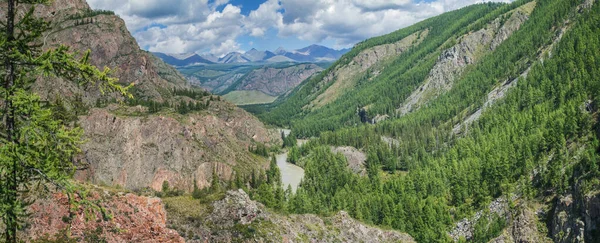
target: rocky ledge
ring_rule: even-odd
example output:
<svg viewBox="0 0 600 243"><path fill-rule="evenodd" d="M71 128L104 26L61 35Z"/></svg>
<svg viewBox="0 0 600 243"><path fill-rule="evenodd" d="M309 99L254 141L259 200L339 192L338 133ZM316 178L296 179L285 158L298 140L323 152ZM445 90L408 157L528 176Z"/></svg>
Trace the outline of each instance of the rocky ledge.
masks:
<svg viewBox="0 0 600 243"><path fill-rule="evenodd" d="M189 221L187 226L181 224L177 227L186 232L188 242L296 242L415 242L412 237L404 233L390 230L384 230L366 225L352 218L345 212L340 212L330 217L322 217L310 214L300 215L283 215L271 212L262 204L252 200L242 189L235 191L228 191L223 199L212 203L211 208L212 212L200 222Z"/></svg>

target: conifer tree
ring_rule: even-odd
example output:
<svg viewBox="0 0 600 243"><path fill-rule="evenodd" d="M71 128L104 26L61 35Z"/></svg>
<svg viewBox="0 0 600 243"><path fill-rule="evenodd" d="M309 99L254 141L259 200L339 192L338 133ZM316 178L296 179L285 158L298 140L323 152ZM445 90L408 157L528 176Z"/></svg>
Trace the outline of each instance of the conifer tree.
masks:
<svg viewBox="0 0 600 243"><path fill-rule="evenodd" d="M72 53L68 47L62 46L46 51L41 50L40 38L44 32L49 30L49 24L43 20L34 16L35 4L47 4L48 0L7 0L4 11L5 20L0 20L0 60L3 69L0 73L2 80L0 87L0 99L2 120L0 126L0 216L5 227L4 240L9 243L17 242L17 231L23 225L25 217L28 215L27 208L32 199L27 197L28 191L37 189L42 185L52 184L57 188L69 194L73 192L73 186L69 181L77 166L72 162L72 158L80 149L82 129L67 127L53 116L52 110L44 106L40 97L33 93L30 87L38 78L59 77L76 82L81 85L94 84L98 86L101 92L110 92L117 91L123 94L127 94L127 89L116 84L116 79L110 77L110 70L106 67L102 72L89 63L89 51L77 59L78 54Z"/></svg>
<svg viewBox="0 0 600 243"><path fill-rule="evenodd" d="M267 172L267 180L268 184L277 186L281 184L281 173L277 164L277 163L275 155L272 155L272 158L270 163L270 167L268 171Z"/></svg>

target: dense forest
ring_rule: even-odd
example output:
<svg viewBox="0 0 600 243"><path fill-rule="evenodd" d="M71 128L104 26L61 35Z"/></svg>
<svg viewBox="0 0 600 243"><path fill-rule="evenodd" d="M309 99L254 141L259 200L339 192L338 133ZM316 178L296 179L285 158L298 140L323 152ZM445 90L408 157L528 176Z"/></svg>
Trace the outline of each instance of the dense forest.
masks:
<svg viewBox="0 0 600 243"><path fill-rule="evenodd" d="M385 114L394 115L395 110L426 77L434 64L441 51L450 47L455 39L472 30L476 30L501 14L521 5L523 1L511 5L492 3L480 4L471 6L435 17L385 36L374 38L360 43L325 72L301 85L288 97L277 101L270 106L276 106L268 113L259 114L259 117L269 123L291 127L300 137L309 137L318 135L321 131L329 131L361 123L360 117L356 113L356 109L370 105L369 114L371 118L375 114ZM364 77L359 77L358 86L354 89L346 93L330 104L315 110L307 110L303 108L317 96L326 90L331 83L323 84L322 80L338 66L347 63L362 50L379 45L398 41L414 33L425 29L429 30L429 34L421 44L396 57L387 65L394 68L385 68L379 76L371 77L368 72ZM256 112L256 107L250 107L250 111Z"/></svg>
<svg viewBox="0 0 600 243"><path fill-rule="evenodd" d="M319 77L306 81L289 97L278 101L271 107L250 107L266 121L279 126L290 126L297 137L315 137L302 147L291 147L289 160L305 168L305 177L296 194L284 194L284 202L274 204L275 197L257 197L285 212L329 214L342 210L363 221L408 232L419 242L450 242L448 233L455 222L472 215L500 196L517 195L525 200L535 200L543 197L563 195L567 192L582 195L598 189L600 174L597 114L600 91L600 5L596 4L588 10L581 8L581 0L539 0L530 17L516 33L457 79L452 89L433 100L424 107L404 116L395 115L395 110L425 78L442 50L449 47L447 40L481 27L492 20L530 1L517 1L511 4L479 4L442 15L388 35L362 42ZM396 41L425 27L431 32L422 44L401 55L389 63L390 67L372 81L363 83L334 102L316 110L302 109L321 89L316 88L323 77L336 66L347 62L364 48ZM483 111L480 118L457 133L452 131L454 126L483 106L489 92L504 81L514 79L517 83L502 99ZM350 171L344 156L332 153L328 146L353 146L367 153L366 167L368 176L362 177ZM490 222L477 225L472 241L485 242L497 236L507 223L495 216ZM371 103L373 114L388 114L393 118L375 125L362 123L355 107L362 107ZM397 143L386 143L381 137L396 139Z"/></svg>

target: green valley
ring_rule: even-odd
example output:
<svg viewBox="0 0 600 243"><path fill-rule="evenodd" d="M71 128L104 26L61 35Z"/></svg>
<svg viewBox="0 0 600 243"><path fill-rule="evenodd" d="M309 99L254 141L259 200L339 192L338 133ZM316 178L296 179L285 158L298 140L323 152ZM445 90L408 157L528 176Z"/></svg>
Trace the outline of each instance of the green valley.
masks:
<svg viewBox="0 0 600 243"><path fill-rule="evenodd" d="M361 42L326 71L302 84L288 96L280 98L270 105L244 107L268 123L290 128L298 138L311 138L310 142L300 147L292 160L305 168L306 174L298 192L287 201L288 212L329 214L342 210L362 221L407 232L419 242L437 242L460 241L487 242L493 239L503 242L573 242L576 238L591 242L598 238L598 217L583 213L598 207L593 201L600 197L597 108L599 89L600 6L593 1L549 0L530 1L522 0L507 4L478 4L432 18L396 32ZM349 168L345 157L331 152L328 146L350 146L365 152L366 158L367 177L354 174ZM372 60L367 53L388 50L389 45L397 46L395 54ZM577 219L586 222L584 226L572 226ZM531 223L523 226L523 220Z"/></svg>
<svg viewBox="0 0 600 243"><path fill-rule="evenodd" d="M597 0L429 1L258 0L246 1L162 1L8 0L0 5L0 42L3 84L0 92L0 242L418 242L535 243L600 242L600 4Z"/></svg>

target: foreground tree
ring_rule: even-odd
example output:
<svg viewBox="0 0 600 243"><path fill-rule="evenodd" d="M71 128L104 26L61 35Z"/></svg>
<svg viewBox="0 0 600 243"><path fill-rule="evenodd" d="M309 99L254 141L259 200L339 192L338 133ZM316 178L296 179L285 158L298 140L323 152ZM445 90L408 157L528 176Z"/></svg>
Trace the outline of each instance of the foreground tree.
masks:
<svg viewBox="0 0 600 243"><path fill-rule="evenodd" d="M116 84L116 80L109 76L110 70L106 68L102 71L89 64L89 52L83 54L81 59L76 59L77 53L71 53L68 47L61 46L49 51L43 51L40 41L42 33L49 30L49 23L34 16L34 4L47 4L48 0L7 0L0 3L7 19L0 21L0 60L4 68L0 72L3 82L0 88L1 121L0 128L0 217L5 228L4 237L7 242L17 242L17 231L23 223L23 219L27 216L27 206L33 202L27 195L29 191L51 184L67 193L73 193L73 187L69 181L76 168L71 158L79 151L82 132L80 128L65 127L63 122L55 119L50 108L44 106L39 96L33 93L30 88L32 83L39 78L61 77L85 85L97 85L101 92L119 92L126 95L127 89Z"/></svg>

